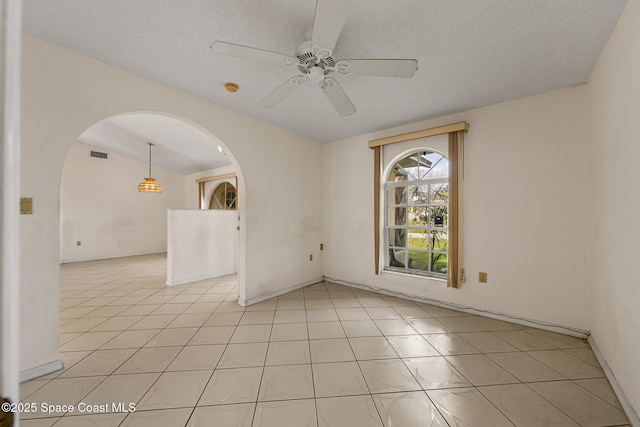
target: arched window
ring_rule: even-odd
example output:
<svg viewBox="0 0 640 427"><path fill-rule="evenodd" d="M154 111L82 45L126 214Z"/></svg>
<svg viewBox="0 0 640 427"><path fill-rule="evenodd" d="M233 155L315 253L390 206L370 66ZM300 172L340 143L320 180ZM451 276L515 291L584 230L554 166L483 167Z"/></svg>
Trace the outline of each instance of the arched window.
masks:
<svg viewBox="0 0 640 427"><path fill-rule="evenodd" d="M390 168L385 183L385 237L386 251L385 268L389 270L445 277L448 270L448 213L449 191L449 163L446 157L436 151L421 149L403 157Z"/></svg>
<svg viewBox="0 0 640 427"><path fill-rule="evenodd" d="M236 210L236 188L231 184L227 182L223 182L216 187L212 194L211 201L210 199L209 209L228 210Z"/></svg>

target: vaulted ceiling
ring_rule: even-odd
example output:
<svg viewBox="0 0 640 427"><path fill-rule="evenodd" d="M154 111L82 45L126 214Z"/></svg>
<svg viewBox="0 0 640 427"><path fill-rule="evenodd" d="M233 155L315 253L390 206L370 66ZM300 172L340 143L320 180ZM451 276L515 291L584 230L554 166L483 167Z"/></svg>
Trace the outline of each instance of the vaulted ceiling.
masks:
<svg viewBox="0 0 640 427"><path fill-rule="evenodd" d="M214 54L209 46L217 40L293 55L314 22L315 0L24 0L24 31L31 35L243 113L320 141L329 141L585 83L625 6L627 0L352 0L345 23L332 56L336 58L412 58L418 60L418 70L412 78L397 78L342 75L335 77L358 110L349 117L340 116L316 84L308 81L274 108L261 108L257 102L299 71L294 67ZM222 85L230 81L240 85L238 93L227 92Z"/></svg>

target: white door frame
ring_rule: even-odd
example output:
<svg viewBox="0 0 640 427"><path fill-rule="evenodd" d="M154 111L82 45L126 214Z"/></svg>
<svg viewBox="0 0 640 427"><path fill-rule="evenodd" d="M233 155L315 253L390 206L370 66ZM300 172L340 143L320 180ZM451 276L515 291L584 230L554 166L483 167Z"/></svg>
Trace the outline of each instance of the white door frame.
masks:
<svg viewBox="0 0 640 427"><path fill-rule="evenodd" d="M20 205L20 139L21 37L22 4L20 0L0 0L0 158L2 162L2 170L0 178L0 220L1 224L0 269L1 278L0 287L0 394L14 402L19 402L19 319L20 221L19 213ZM16 427L18 422L14 419Z"/></svg>

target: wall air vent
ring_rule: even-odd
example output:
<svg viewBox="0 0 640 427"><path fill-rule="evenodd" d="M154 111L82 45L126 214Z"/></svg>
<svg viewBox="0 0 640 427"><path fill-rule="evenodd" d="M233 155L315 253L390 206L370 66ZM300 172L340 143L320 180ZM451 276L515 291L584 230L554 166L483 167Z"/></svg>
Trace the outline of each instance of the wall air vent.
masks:
<svg viewBox="0 0 640 427"><path fill-rule="evenodd" d="M91 151L90 154L91 157L99 158L103 159L107 159L108 158L108 154L106 153L94 151Z"/></svg>

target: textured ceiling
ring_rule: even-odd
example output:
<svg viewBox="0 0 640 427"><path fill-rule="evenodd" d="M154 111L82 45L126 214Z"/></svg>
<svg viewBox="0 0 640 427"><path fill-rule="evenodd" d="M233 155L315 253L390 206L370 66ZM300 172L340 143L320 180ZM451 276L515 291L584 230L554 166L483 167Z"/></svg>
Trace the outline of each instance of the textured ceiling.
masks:
<svg viewBox="0 0 640 427"><path fill-rule="evenodd" d="M133 113L107 118L95 124L80 135L78 142L112 152L147 163L149 159L148 142L156 144L152 148L152 166L164 168L185 175L232 164L225 154L218 151L216 142L212 140L210 136L189 124L177 119L156 114L140 113Z"/></svg>
<svg viewBox="0 0 640 427"><path fill-rule="evenodd" d="M258 101L297 72L291 67L216 55L208 48L213 41L220 40L293 55L313 22L316 0L24 0L24 31L31 35L246 114L320 141L329 141L575 85L586 81L625 5L625 0L352 0L346 22L333 54L337 58L413 58L418 60L419 71L410 79L351 76L337 76L339 81L358 110L350 117L340 117L315 84L308 82L273 109L258 107ZM227 93L222 86L227 80L240 84L240 91Z"/></svg>

